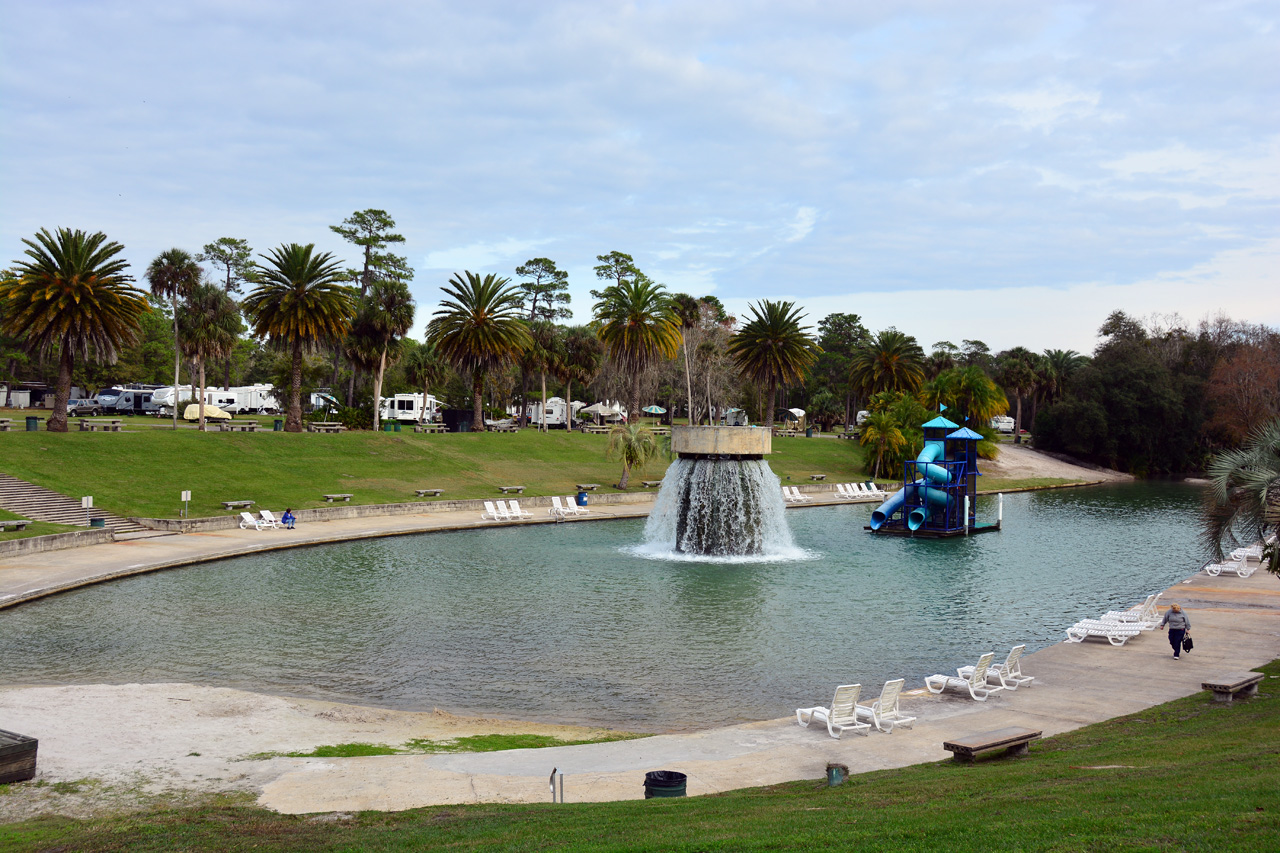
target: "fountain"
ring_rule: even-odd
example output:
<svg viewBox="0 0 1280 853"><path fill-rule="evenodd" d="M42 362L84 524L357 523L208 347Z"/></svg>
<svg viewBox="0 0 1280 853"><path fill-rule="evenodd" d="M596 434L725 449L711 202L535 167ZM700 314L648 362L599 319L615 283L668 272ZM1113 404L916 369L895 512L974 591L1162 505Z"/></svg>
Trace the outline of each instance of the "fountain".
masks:
<svg viewBox="0 0 1280 853"><path fill-rule="evenodd" d="M706 427L674 426L671 447L678 456L665 475L645 530L646 545L674 553L722 557L764 556L795 551L785 516L779 481L763 458L771 449L771 433L767 429L751 427Z"/></svg>

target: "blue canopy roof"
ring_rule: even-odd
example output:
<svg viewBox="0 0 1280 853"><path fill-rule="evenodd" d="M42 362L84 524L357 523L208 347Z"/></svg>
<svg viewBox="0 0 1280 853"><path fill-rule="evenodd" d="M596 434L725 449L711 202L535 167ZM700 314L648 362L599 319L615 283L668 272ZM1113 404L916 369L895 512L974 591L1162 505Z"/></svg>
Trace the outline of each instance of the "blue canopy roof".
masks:
<svg viewBox="0 0 1280 853"><path fill-rule="evenodd" d="M955 429L960 426L940 416L922 425L925 428L944 428Z"/></svg>
<svg viewBox="0 0 1280 853"><path fill-rule="evenodd" d="M985 438L980 434L966 427L959 429L945 437L948 439L981 440Z"/></svg>

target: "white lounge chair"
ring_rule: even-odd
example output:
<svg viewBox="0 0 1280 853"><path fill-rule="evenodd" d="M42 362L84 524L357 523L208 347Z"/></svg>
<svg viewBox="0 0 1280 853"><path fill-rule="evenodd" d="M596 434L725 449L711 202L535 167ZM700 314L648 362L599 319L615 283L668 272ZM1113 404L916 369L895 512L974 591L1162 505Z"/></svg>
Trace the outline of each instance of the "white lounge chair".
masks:
<svg viewBox="0 0 1280 853"><path fill-rule="evenodd" d="M889 493L873 481L867 481L866 486L868 492L871 496L879 498L886 497Z"/></svg>
<svg viewBox="0 0 1280 853"><path fill-rule="evenodd" d="M815 720L825 721L830 736L838 739L845 730L852 730L864 736L870 733L871 723L858 722L856 708L861 688L861 684L843 685L837 687L830 707L817 706L810 708L801 708L796 711L797 724L807 727Z"/></svg>
<svg viewBox="0 0 1280 853"><path fill-rule="evenodd" d="M904 715L899 708L899 697L906 680L899 678L885 683L879 698L870 705L856 704L856 713L861 718L870 720L877 730L891 734L895 726L910 728L916 718Z"/></svg>
<svg viewBox="0 0 1280 853"><path fill-rule="evenodd" d="M512 517L517 519L526 518L532 518L533 514L520 508L518 501L519 500L513 499L508 502L509 511Z"/></svg>
<svg viewBox="0 0 1280 853"><path fill-rule="evenodd" d="M1011 651L1004 662L998 665L993 665L988 668L987 676L989 683L993 678L998 680L1003 688L1009 690L1015 690L1021 686L1029 686L1034 680L1034 676L1024 676L1020 668L1020 658L1025 649L1025 644L1020 644L1012 647ZM965 666L958 668L957 673L959 677L964 678L970 677L973 666Z"/></svg>
<svg viewBox="0 0 1280 853"><path fill-rule="evenodd" d="M283 529L284 525L278 520L270 510L260 510L260 516L262 525L271 528Z"/></svg>
<svg viewBox="0 0 1280 853"><path fill-rule="evenodd" d="M552 506L547 510L550 515L563 518L569 514L561 502L561 498L558 496L552 496Z"/></svg>
<svg viewBox="0 0 1280 853"><path fill-rule="evenodd" d="M246 511L240 513L241 520L239 524L240 529L247 529L251 526L256 530L262 530L264 526L263 522Z"/></svg>
<svg viewBox="0 0 1280 853"><path fill-rule="evenodd" d="M1208 563L1203 570L1210 576L1218 576L1224 571L1234 572L1239 578L1249 578L1256 570L1258 565L1250 566L1246 559L1238 559L1230 558L1219 563Z"/></svg>
<svg viewBox="0 0 1280 853"><path fill-rule="evenodd" d="M1114 646L1122 646L1129 638L1139 635L1143 630L1135 624L1131 624L1091 619L1082 620L1066 630L1067 642L1081 642L1090 637L1104 638Z"/></svg>
<svg viewBox="0 0 1280 853"><path fill-rule="evenodd" d="M1124 611L1109 611L1101 616L1101 621L1109 621L1138 626L1143 631L1153 630L1160 624L1161 616L1157 608L1157 604L1162 595L1161 593L1153 593L1141 604Z"/></svg>
<svg viewBox="0 0 1280 853"><path fill-rule="evenodd" d="M967 690L972 698L978 701L984 701L992 694L1004 689L1003 685L993 686L987 683L987 674L995 652L989 652L982 655L975 666L968 668L970 672L967 677L956 677L939 674L927 677L925 681L927 690L938 695L947 689Z"/></svg>
<svg viewBox="0 0 1280 853"><path fill-rule="evenodd" d="M784 491L789 489L791 502L806 502L813 499L809 496L800 492L797 486L791 486L789 487L784 487Z"/></svg>
<svg viewBox="0 0 1280 853"><path fill-rule="evenodd" d="M483 501L485 509L481 516L482 520L509 520L510 516L506 510L505 503L500 511L492 501Z"/></svg>
<svg viewBox="0 0 1280 853"><path fill-rule="evenodd" d="M586 515L590 513L586 506L578 506L574 496L565 496L564 501L565 515Z"/></svg>
<svg viewBox="0 0 1280 853"><path fill-rule="evenodd" d="M860 500L862 496L857 490L852 487L852 484L837 484L837 491L839 497L845 500L852 501Z"/></svg>

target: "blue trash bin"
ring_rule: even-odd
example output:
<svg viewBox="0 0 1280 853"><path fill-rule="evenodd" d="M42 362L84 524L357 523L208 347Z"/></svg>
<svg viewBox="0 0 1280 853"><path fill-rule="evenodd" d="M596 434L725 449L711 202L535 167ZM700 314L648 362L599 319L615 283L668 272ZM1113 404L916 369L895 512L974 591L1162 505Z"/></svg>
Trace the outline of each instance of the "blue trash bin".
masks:
<svg viewBox="0 0 1280 853"><path fill-rule="evenodd" d="M577 505L581 507L587 506L588 500L587 492L584 490L580 490L577 494L576 499Z"/></svg>

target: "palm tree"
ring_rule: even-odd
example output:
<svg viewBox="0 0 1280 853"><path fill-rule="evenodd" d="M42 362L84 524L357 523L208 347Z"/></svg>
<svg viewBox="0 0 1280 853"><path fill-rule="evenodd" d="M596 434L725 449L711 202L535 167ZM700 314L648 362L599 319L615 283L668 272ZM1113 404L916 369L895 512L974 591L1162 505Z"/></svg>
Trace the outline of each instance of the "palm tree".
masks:
<svg viewBox="0 0 1280 853"><path fill-rule="evenodd" d="M198 429L205 430L205 410L206 364L209 359L227 357L234 349L241 329L236 302L217 284L201 284L189 293L179 326L182 332L182 349L197 365L199 395L197 399L199 408ZM175 417L178 404L175 390Z"/></svg>
<svg viewBox="0 0 1280 853"><path fill-rule="evenodd" d="M546 378L548 373L558 374L558 363L564 355L560 330L553 322L543 319L531 321L529 327L531 344L520 356L520 363L522 375L536 372L540 375L542 411L545 412L547 399ZM539 419L540 430L545 432L547 428L545 415ZM521 398L527 414L528 407L523 394Z"/></svg>
<svg viewBox="0 0 1280 853"><path fill-rule="evenodd" d="M988 428L992 417L1006 413L1009 404L1004 393L986 374L979 366L972 365L945 370L922 388L921 395L922 402L931 409L938 410L944 405L957 411L954 416L949 412L948 417L960 417L968 419L972 429Z"/></svg>
<svg viewBox="0 0 1280 853"><path fill-rule="evenodd" d="M1039 356L1023 347L1016 347L1000 354L998 363L1001 382L1015 398L1015 444L1021 443L1022 409L1022 400L1034 387L1036 380L1036 372Z"/></svg>
<svg viewBox="0 0 1280 853"><path fill-rule="evenodd" d="M1057 400L1065 389L1067 383L1075 372L1089 362L1089 358L1072 350L1046 350L1043 354L1042 361L1045 379L1044 387L1050 402Z"/></svg>
<svg viewBox="0 0 1280 853"><path fill-rule="evenodd" d="M473 431L485 431L482 400L485 377L488 371L508 366L532 343L527 327L522 318L522 293L518 287L509 285L510 280L489 274L482 278L468 270L462 276L454 275L443 289L447 297L428 325L427 338L456 369L471 372L473 397Z"/></svg>
<svg viewBox="0 0 1280 853"><path fill-rule="evenodd" d="M53 410L46 424L49 431L66 432L71 379L76 357L114 364L121 348L137 341L140 316L150 309L144 293L131 286L132 277L126 274L127 262L114 257L124 250L121 244L107 241L105 234L60 228L53 235L45 228L36 233L34 240L23 239L27 260L16 262L12 271L16 276L0 283L0 302L7 304L0 321L0 332L20 338L24 349L43 358L56 352L59 363Z"/></svg>
<svg viewBox="0 0 1280 853"><path fill-rule="evenodd" d="M897 420L891 412L882 410L870 413L863 422L859 439L861 446L870 446L875 455L872 479L877 478L883 458L887 455L894 456L909 443L899 426Z"/></svg>
<svg viewBox="0 0 1280 853"><path fill-rule="evenodd" d="M411 350L405 360L405 370L408 381L422 387L424 399L419 416L419 423L423 423L427 409L427 399L430 395L430 388L432 384L439 382L444 375L447 365L434 345L429 341Z"/></svg>
<svg viewBox="0 0 1280 853"><path fill-rule="evenodd" d="M283 245L262 256L268 263L257 267L257 286L243 301L243 308L252 321L254 334L291 348L291 376L285 431L302 432L301 396L303 353L321 342L339 340L349 329L356 302L354 290L340 283L343 275L340 265L329 253L314 254L314 244L300 245L295 243Z"/></svg>
<svg viewBox="0 0 1280 853"><path fill-rule="evenodd" d="M672 313L663 285L654 283L642 274L638 274L631 280L622 279L619 283L607 287L594 307L594 316L600 324L597 333L615 364L633 378L628 412L631 421L639 417L641 380L646 368L657 358L672 359L678 353L680 340L679 326Z"/></svg>
<svg viewBox="0 0 1280 853"><path fill-rule="evenodd" d="M1210 485L1202 510L1203 526L1201 542L1216 561L1222 561L1224 554L1224 541L1231 547L1256 539L1265 540L1268 533L1280 530L1280 417L1255 429L1241 448L1224 452L1215 457L1208 466ZM1272 541L1264 551L1263 557L1270 572L1280 575L1280 545ZM1244 535L1237 539L1237 530Z"/></svg>
<svg viewBox="0 0 1280 853"><path fill-rule="evenodd" d="M880 332L868 345L856 349L851 360L850 377L853 384L868 397L880 391L904 391L915 392L923 383L925 375L925 357L922 349L914 337L891 328Z"/></svg>
<svg viewBox="0 0 1280 853"><path fill-rule="evenodd" d="M376 355L373 366L374 377L373 400L373 426L375 431L379 429L381 402L380 394L387 366L399 360L399 343L412 325L415 313L414 301L406 283L393 279L382 279L374 282L362 302L361 319L357 320L371 341Z"/></svg>
<svg viewBox="0 0 1280 853"><path fill-rule="evenodd" d="M617 489L626 489L631 468L642 468L661 451L659 442L651 430L637 422L616 426L610 431L606 454L608 460L619 459L623 464L623 471Z"/></svg>
<svg viewBox="0 0 1280 853"><path fill-rule="evenodd" d="M604 345L588 326L573 326L566 331L563 341L563 357L555 365L557 377L566 383L566 404L569 408L567 428L572 429L572 383L577 382L584 386L589 385L599 374L604 357Z"/></svg>
<svg viewBox="0 0 1280 853"><path fill-rule="evenodd" d="M148 267L145 276L149 282L152 295L158 298L170 298L174 333L174 392L173 429L177 429L179 399L178 394L181 349L180 345L178 299L188 297L200 283L202 272L195 259L183 249L171 248L157 256Z"/></svg>
<svg viewBox="0 0 1280 853"><path fill-rule="evenodd" d="M767 384L766 409L766 427L773 428L776 390L779 383L799 385L823 351L801 323L803 317L793 303L763 300L758 304L748 306L752 317L729 341L727 351L743 375Z"/></svg>
<svg viewBox="0 0 1280 853"><path fill-rule="evenodd" d="M687 402L687 412L690 424L692 424L693 408L693 401L690 362L688 348L688 342L689 332L697 326L702 316L702 304L689 294L681 293L671 296L672 313L679 323L681 343L684 357L684 367L686 380Z"/></svg>

